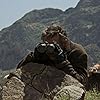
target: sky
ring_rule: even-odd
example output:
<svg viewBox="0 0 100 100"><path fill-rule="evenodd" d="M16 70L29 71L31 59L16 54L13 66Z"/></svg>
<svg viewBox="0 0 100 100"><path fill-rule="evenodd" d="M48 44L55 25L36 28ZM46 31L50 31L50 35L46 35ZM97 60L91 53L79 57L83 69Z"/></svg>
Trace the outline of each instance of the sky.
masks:
<svg viewBox="0 0 100 100"><path fill-rule="evenodd" d="M27 13L35 9L39 9L50 8L57 8L63 10L65 10L71 7L75 7L79 1L80 0L0 0L0 30L11 25L16 21L22 17Z"/></svg>

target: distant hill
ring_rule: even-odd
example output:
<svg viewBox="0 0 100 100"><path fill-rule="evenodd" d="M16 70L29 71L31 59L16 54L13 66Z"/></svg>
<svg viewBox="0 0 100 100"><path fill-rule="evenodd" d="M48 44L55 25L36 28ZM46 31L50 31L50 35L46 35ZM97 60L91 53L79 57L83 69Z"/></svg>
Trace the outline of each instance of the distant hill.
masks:
<svg viewBox="0 0 100 100"><path fill-rule="evenodd" d="M75 8L70 8L65 11L63 11L59 9L48 8L40 10L34 10L28 13L9 27L5 28L4 29L0 31L0 68L3 69L9 69L14 68L19 61L21 59L27 54L29 50L33 50L35 46L41 39L40 39L42 31L44 30L46 26L50 25L51 23L55 23L61 25L66 31L68 35L71 39L72 40L83 45L86 49L89 55L89 57L90 61L96 63L96 62L100 62L100 33L99 35L100 29L100 6L100 1L98 0L80 0L80 1Z"/></svg>

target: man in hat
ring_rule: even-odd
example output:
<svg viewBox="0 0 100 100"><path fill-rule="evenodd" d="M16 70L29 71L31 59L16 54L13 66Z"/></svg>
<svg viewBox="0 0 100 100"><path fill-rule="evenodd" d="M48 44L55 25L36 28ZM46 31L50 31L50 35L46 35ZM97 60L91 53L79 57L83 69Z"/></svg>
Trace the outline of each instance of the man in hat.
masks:
<svg viewBox="0 0 100 100"><path fill-rule="evenodd" d="M41 39L42 37L43 42L48 41L46 42L51 43L56 42L66 54L67 56L67 61L62 62L62 63L57 65L60 69L65 71L67 73L78 79L81 83L85 84L87 80L87 54L84 48L79 44L73 42L66 36L65 32L60 26L52 25L48 27L47 27L43 33Z"/></svg>

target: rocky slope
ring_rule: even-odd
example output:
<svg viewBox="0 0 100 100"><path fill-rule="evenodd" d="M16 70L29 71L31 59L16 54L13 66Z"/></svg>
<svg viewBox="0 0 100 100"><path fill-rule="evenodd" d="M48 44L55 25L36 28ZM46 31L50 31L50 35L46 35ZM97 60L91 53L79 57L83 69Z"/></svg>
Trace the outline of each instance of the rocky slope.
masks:
<svg viewBox="0 0 100 100"><path fill-rule="evenodd" d="M16 66L16 65L23 56L28 53L29 50L33 50L36 44L40 41L41 33L46 26L51 24L52 22L58 24L60 24L66 31L68 35L72 40L81 44L85 47L89 55L91 62L100 62L100 33L99 35L100 27L99 19L100 13L100 1L98 0L80 0L80 1L75 8L70 8L65 11L60 10L58 9L48 8L40 10L34 10L28 13L9 27L5 28L4 29L0 31L0 68L5 69L10 69Z"/></svg>

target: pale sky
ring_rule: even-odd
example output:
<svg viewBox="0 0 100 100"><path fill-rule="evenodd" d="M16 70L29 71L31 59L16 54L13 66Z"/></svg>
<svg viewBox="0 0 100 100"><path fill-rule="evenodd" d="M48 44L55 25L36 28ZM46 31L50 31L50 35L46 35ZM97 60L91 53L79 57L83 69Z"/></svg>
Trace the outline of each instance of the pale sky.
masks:
<svg viewBox="0 0 100 100"><path fill-rule="evenodd" d="M60 9L65 10L71 7L75 7L79 1L80 0L0 0L0 30L11 25L12 24L23 16L30 11L34 10L35 9L51 8L56 8Z"/></svg>

